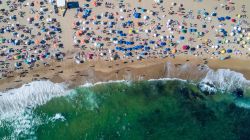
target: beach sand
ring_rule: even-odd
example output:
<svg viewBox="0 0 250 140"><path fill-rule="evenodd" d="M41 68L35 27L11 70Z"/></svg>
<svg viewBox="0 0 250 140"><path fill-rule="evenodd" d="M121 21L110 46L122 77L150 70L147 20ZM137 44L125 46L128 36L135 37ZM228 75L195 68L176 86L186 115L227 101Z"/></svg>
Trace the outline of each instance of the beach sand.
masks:
<svg viewBox="0 0 250 140"><path fill-rule="evenodd" d="M178 78L194 80L198 80L205 76L207 71L199 69L207 66L212 69L230 69L242 73L248 79L250 79L250 61L249 57L243 56L234 56L228 60L222 61L217 57L205 54L201 56L197 56L181 53L177 55L175 59L170 57L164 58L150 58L139 60L126 59L113 61L106 61L102 59L96 59L87 61L82 64L76 64L74 60L74 54L80 50L73 47L72 28L72 23L78 19L74 18L75 10L68 10L65 16L66 17L51 15L56 17L61 24L63 31L61 35L61 40L65 47L61 51L67 54L62 62L51 60L47 60L50 66L41 66L32 68L31 70L26 68L8 73L7 78L0 79L0 91L11 89L28 83L35 80L49 80L58 83L65 83L72 87L84 84L88 82L93 82L115 80L141 80L165 78L169 77L172 78ZM176 3L184 3L184 8L196 11L199 9L207 9L208 4L211 10L207 12L212 12L211 9L217 6L219 6L218 3L225 3L224 1L212 0L203 0L203 2L194 2L194 0L189 0L184 2L181 0L175 0ZM139 3L138 1L128 0L126 2L135 7L139 6L147 9L151 9L154 2L153 0ZM240 8L244 3L246 6L246 10L250 8L249 0L240 0L236 1L235 13L240 13ZM171 5L172 1L165 1L164 9L168 10ZM181 20L181 18L176 15L171 16L167 14L167 18L172 19L177 19ZM29 16L27 15L19 21L22 24L27 24L26 18ZM214 38L214 33L210 31L205 38ZM225 10L220 10L216 11L221 15L226 16ZM102 7L93 12L99 13L104 9ZM165 25L165 21L163 20L158 23ZM244 49L240 48L245 54L249 54ZM177 48L182 46L185 43L180 43ZM250 17L250 11L245 14ZM81 6L84 2L79 0ZM198 44L202 42L202 40L195 43ZM229 30L230 25L225 29ZM117 7L114 10L119 11ZM188 22L192 22L192 20L187 20ZM232 46L224 46L226 48ZM1 26L5 23L0 23ZM149 38L152 36L146 37L144 38ZM214 24L220 24L218 22ZM134 20L136 23L137 19Z"/></svg>

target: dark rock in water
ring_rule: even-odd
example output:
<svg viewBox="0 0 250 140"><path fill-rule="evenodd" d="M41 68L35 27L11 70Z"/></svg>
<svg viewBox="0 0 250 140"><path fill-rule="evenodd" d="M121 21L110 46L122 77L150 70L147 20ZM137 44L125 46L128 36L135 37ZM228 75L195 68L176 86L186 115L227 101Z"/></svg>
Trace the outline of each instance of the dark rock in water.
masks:
<svg viewBox="0 0 250 140"><path fill-rule="evenodd" d="M244 96L244 92L243 89L239 88L237 88L234 92L233 90L233 94L237 97L243 97Z"/></svg>

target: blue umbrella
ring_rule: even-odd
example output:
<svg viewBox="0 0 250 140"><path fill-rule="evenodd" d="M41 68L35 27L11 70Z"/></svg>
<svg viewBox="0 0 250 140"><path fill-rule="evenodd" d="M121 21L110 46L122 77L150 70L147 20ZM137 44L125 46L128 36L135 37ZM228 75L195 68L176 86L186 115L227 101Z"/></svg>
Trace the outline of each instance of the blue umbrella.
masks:
<svg viewBox="0 0 250 140"><path fill-rule="evenodd" d="M117 47L119 46L115 47L115 50L120 51L121 49L121 47Z"/></svg>
<svg viewBox="0 0 250 140"><path fill-rule="evenodd" d="M171 51L171 49L170 48L166 48L165 51Z"/></svg>
<svg viewBox="0 0 250 140"><path fill-rule="evenodd" d="M149 43L151 44L155 44L155 41L151 40L150 41Z"/></svg>
<svg viewBox="0 0 250 140"><path fill-rule="evenodd" d="M204 12L204 16L208 16L210 14L208 12Z"/></svg>
<svg viewBox="0 0 250 140"><path fill-rule="evenodd" d="M157 30L161 30L161 26L157 26Z"/></svg>
<svg viewBox="0 0 250 140"><path fill-rule="evenodd" d="M232 18L229 16L224 17L228 20L230 20Z"/></svg>
<svg viewBox="0 0 250 140"><path fill-rule="evenodd" d="M134 22L132 21L127 21L127 24L130 25Z"/></svg>
<svg viewBox="0 0 250 140"><path fill-rule="evenodd" d="M166 42L162 42L161 41L160 46L166 46Z"/></svg>
<svg viewBox="0 0 250 140"><path fill-rule="evenodd" d="M124 55L128 56L132 56L132 52L129 52Z"/></svg>
<svg viewBox="0 0 250 140"><path fill-rule="evenodd" d="M121 36L128 36L124 33L122 34L119 35Z"/></svg>
<svg viewBox="0 0 250 140"><path fill-rule="evenodd" d="M145 46L144 49L145 51L149 51L150 49L150 47L149 46Z"/></svg>
<svg viewBox="0 0 250 140"><path fill-rule="evenodd" d="M127 51L132 51L132 48L127 48Z"/></svg>
<svg viewBox="0 0 250 140"><path fill-rule="evenodd" d="M232 53L233 52L232 49L228 49L227 52L228 53Z"/></svg>
<svg viewBox="0 0 250 140"><path fill-rule="evenodd" d="M180 40L184 40L186 38L184 36L180 36Z"/></svg>
<svg viewBox="0 0 250 140"><path fill-rule="evenodd" d="M225 18L223 17L219 17L218 20L221 21L225 21Z"/></svg>
<svg viewBox="0 0 250 140"><path fill-rule="evenodd" d="M118 43L119 44L123 44L123 40L119 40Z"/></svg>
<svg viewBox="0 0 250 140"><path fill-rule="evenodd" d="M141 13L136 13L136 12L132 15L136 18L141 18Z"/></svg>
<svg viewBox="0 0 250 140"><path fill-rule="evenodd" d="M217 13L214 12L210 15L214 16L217 16Z"/></svg>
<svg viewBox="0 0 250 140"><path fill-rule="evenodd" d="M119 30L115 32L117 32L117 34L122 34L124 32L120 30Z"/></svg>

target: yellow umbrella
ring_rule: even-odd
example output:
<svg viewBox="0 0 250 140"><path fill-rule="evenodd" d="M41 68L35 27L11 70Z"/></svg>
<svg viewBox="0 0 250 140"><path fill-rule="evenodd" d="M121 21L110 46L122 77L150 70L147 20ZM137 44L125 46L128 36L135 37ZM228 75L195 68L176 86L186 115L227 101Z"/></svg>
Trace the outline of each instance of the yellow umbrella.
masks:
<svg viewBox="0 0 250 140"><path fill-rule="evenodd" d="M129 34L133 34L133 29L130 29L129 32Z"/></svg>
<svg viewBox="0 0 250 140"><path fill-rule="evenodd" d="M226 53L226 50L224 49L222 50L221 51L222 54Z"/></svg>
<svg viewBox="0 0 250 140"><path fill-rule="evenodd" d="M14 59L17 60L18 58L17 54L16 56L15 54Z"/></svg>

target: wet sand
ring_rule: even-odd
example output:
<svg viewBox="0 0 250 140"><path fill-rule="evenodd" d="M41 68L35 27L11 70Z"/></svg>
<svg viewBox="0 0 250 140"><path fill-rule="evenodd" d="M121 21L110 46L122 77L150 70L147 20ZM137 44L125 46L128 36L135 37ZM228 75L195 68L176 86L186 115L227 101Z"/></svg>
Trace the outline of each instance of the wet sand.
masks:
<svg viewBox="0 0 250 140"><path fill-rule="evenodd" d="M51 66L38 68L31 70L27 72L15 73L15 72L9 75L8 78L0 80L0 91L18 87L26 83L36 80L49 80L53 82L60 83L65 83L71 88L90 82L92 83L99 82L103 82L113 80L145 80L149 79L170 78L178 78L190 80L199 80L204 77L207 71L199 69L202 67L206 69L206 65L210 68L215 70L218 69L229 69L238 72L242 73L248 79L250 79L250 67L248 59L230 59L225 61L196 58L192 56L183 56L175 59L171 58L159 59L151 59L133 62L127 61L113 61L109 62L105 61L92 61L82 64L77 65L69 59L62 62L55 62L51 63Z"/></svg>

